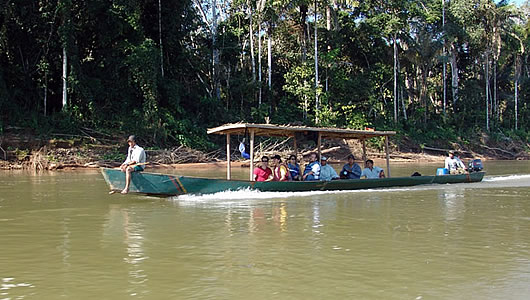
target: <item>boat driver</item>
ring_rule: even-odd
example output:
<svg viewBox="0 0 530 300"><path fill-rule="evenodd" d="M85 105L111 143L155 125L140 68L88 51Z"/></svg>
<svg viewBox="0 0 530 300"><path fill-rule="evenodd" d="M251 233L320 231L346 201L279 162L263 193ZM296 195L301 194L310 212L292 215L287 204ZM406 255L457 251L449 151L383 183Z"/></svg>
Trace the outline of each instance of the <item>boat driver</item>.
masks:
<svg viewBox="0 0 530 300"><path fill-rule="evenodd" d="M448 156L445 160L445 167L449 172L451 174L465 174L467 170L463 162L456 156L454 151L448 151Z"/></svg>

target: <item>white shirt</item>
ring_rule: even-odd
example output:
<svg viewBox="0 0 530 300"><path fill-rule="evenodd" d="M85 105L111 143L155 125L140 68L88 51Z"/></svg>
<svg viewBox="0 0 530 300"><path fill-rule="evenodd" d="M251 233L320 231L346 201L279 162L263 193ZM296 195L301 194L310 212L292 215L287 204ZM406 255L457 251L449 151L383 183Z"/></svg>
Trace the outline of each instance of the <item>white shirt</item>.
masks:
<svg viewBox="0 0 530 300"><path fill-rule="evenodd" d="M380 174L383 170L382 168L375 166L374 165L371 171L369 168L365 168L362 172L360 177L362 177L364 176L369 179L370 178L379 178Z"/></svg>
<svg viewBox="0 0 530 300"><path fill-rule="evenodd" d="M320 180L325 181L329 181L333 179L334 178L339 178L338 174L337 173L334 169L334 168L327 164L326 165L322 165L320 169Z"/></svg>
<svg viewBox="0 0 530 300"><path fill-rule="evenodd" d="M126 159L123 164L128 164L133 161L137 163L145 163L146 161L146 156L145 152L143 148L137 145L133 146L135 147L129 147L127 152L128 154ZM143 164L140 166L143 170L144 168Z"/></svg>
<svg viewBox="0 0 530 300"><path fill-rule="evenodd" d="M445 160L445 168L450 171L451 170L455 170L460 168L465 169L465 165L463 163L458 157L454 156L453 158L449 157L448 156Z"/></svg>

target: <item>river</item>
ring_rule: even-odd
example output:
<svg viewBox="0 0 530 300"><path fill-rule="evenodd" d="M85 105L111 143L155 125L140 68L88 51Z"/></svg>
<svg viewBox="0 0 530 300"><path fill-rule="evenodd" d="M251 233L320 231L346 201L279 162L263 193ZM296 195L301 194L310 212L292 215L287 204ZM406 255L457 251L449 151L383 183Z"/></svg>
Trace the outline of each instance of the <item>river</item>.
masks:
<svg viewBox="0 0 530 300"><path fill-rule="evenodd" d="M362 191L271 193L249 191L227 192L212 195L160 198L137 195L110 195L101 174L95 171L67 171L38 174L6 171L0 173L0 299L314 299L528 299L530 294L530 161L486 161L487 174L483 182L470 184L440 185ZM436 165L393 164L392 176L407 176L418 170L421 174L434 174ZM247 172L233 169L233 177L246 178ZM222 177L224 170L208 171L211 176ZM203 176L206 172L194 170L186 173Z"/></svg>

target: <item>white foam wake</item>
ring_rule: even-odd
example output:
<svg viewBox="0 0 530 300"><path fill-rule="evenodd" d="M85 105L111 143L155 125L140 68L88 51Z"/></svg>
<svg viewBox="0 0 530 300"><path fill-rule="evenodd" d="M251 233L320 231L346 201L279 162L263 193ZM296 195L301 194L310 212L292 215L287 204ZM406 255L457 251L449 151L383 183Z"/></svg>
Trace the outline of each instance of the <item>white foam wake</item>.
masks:
<svg viewBox="0 0 530 300"><path fill-rule="evenodd" d="M415 187L397 188L360 189L362 190L346 190L324 191L314 191L292 192L264 192L256 190L245 189L234 191L224 191L211 194L195 195L186 194L171 198L177 201L192 201L199 202L217 200L215 201L238 200L260 200L284 198L305 197L324 195L356 193L391 192L399 192L417 190L421 188L417 186Z"/></svg>
<svg viewBox="0 0 530 300"><path fill-rule="evenodd" d="M497 182L508 186L512 186L510 180L516 184L521 180L530 179L530 174L523 174L520 175L485 176L482 183L467 183L447 185L430 184L417 186L369 189L353 190L323 191L286 192L265 192L249 189L245 189L234 191L224 191L211 194L206 194L198 195L188 194L170 198L172 200L180 202L195 203L208 202L229 203L233 201L242 202L238 200L256 200L279 199L302 197L307 198L323 195L344 194L353 193L357 194L362 193L391 193L398 192L421 191L437 189L445 189L449 187L454 188L457 186L465 188L488 188L492 185L483 185L484 182L492 183Z"/></svg>
<svg viewBox="0 0 530 300"><path fill-rule="evenodd" d="M489 182L508 181L513 181L517 180L530 179L530 174L521 174L517 175L511 175L491 176L487 176L482 180L485 182Z"/></svg>

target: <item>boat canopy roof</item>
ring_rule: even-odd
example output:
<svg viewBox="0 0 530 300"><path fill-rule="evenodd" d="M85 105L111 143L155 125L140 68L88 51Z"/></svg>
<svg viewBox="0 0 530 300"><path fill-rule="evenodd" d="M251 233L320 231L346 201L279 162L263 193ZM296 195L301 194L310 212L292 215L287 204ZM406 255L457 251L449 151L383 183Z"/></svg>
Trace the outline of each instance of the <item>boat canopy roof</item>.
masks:
<svg viewBox="0 0 530 300"><path fill-rule="evenodd" d="M271 136L288 137L293 136L298 133L304 134L313 133L320 133L321 138L353 139L364 139L383 136L387 136L396 135L395 131L358 130L335 128L325 128L287 125L263 124L240 123L235 123L231 124L227 124L217 127L208 129L207 134L229 134L244 135L252 130L256 136Z"/></svg>

